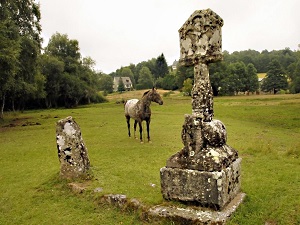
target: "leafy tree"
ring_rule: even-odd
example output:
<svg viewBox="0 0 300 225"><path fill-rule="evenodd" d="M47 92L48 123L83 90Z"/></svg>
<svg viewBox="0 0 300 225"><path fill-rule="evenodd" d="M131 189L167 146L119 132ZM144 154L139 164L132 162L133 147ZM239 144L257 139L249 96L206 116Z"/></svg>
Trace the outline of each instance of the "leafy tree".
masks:
<svg viewBox="0 0 300 225"><path fill-rule="evenodd" d="M39 76L38 65L38 59L40 52L40 48L38 43L29 36L23 36L20 38L21 42L21 49L19 57L19 63L22 67L18 71L15 77L14 87L11 91L10 95L13 101L11 102L18 101L18 109L24 109L26 105L31 99L35 99L38 97L43 97L43 95L39 95L37 87L37 82L36 78ZM12 104L13 111L15 106Z"/></svg>
<svg viewBox="0 0 300 225"><path fill-rule="evenodd" d="M291 80L290 87L291 93L300 93L300 50L299 53L299 58L297 62L293 63L288 67L290 80Z"/></svg>
<svg viewBox="0 0 300 225"><path fill-rule="evenodd" d="M262 90L268 92L272 91L274 94L281 89L287 89L288 86L287 79L284 75L283 71L280 64L278 60L272 60L270 64L269 65L269 69L267 73L266 77L263 81L262 86Z"/></svg>
<svg viewBox="0 0 300 225"><path fill-rule="evenodd" d="M46 78L45 90L46 92L45 104L47 108L56 107L58 106L58 100L60 96L60 83L61 83L64 70L64 63L57 58L57 57L46 55L45 54L40 57L40 64L41 72Z"/></svg>
<svg viewBox="0 0 300 225"><path fill-rule="evenodd" d="M58 58L60 60L64 62L65 66L65 72L71 73L75 74L74 73L78 72L78 69L80 62L81 55L79 51L79 44L77 40L71 40L69 39L67 34L54 33L56 34L52 35L46 48L45 49L45 54L54 56Z"/></svg>
<svg viewBox="0 0 300 225"><path fill-rule="evenodd" d="M184 81L188 78L192 79L193 82L194 76L194 70L193 66L186 67L184 66L179 65L177 71L176 70L177 82L178 87L180 90L183 86Z"/></svg>
<svg viewBox="0 0 300 225"><path fill-rule="evenodd" d="M142 65L148 67L151 72L151 73L153 77L153 79L155 79L155 75L154 74L156 73L157 69L157 59L155 58L151 58L151 59L147 61Z"/></svg>
<svg viewBox="0 0 300 225"><path fill-rule="evenodd" d="M59 71L59 75L58 82L57 86L59 87L59 101L55 104L61 105L67 107L73 107L82 104L90 103L92 100L97 102L98 96L98 90L100 85L99 83L98 76L94 70L95 61L88 57L82 59L79 50L79 44L77 40L70 40L67 35L56 33L51 37L47 47L45 49L45 55L48 55L49 57L56 58L56 62L52 61L52 63L63 62L63 72Z"/></svg>
<svg viewBox="0 0 300 225"><path fill-rule="evenodd" d="M1 106L0 119L3 119L3 114L7 95L12 88L14 83L15 75L18 70L18 58L20 50L19 39L18 35L16 35L17 31L17 26L9 20L3 16L5 9L1 7L1 11L0 16L1 16L0 25L0 69L1 67L0 74L0 92Z"/></svg>
<svg viewBox="0 0 300 225"><path fill-rule="evenodd" d="M140 74L138 82L137 89L143 89L152 88L154 85L152 76L151 72L148 67L145 67L145 66L140 70Z"/></svg>
<svg viewBox="0 0 300 225"><path fill-rule="evenodd" d="M43 97L38 93L39 85L42 85L42 78L37 69L37 60L41 47L41 39L40 35L41 31L40 20L40 10L38 4L33 0L16 1L6 0L1 2L0 13L1 29L6 28L6 34L1 31L1 43L6 45L6 50L1 52L7 52L11 62L10 65L15 68L10 73L12 79L6 79L10 84L10 100L13 110L15 101L18 100L19 104L25 106L27 100L30 98ZM2 102L5 103L5 97L9 94L8 93L2 94ZM15 43L13 49L9 50L11 43ZM10 37L10 41L4 40ZM9 83L5 82L5 86ZM2 105L4 109L4 104L2 104ZM6 72L8 71L6 67Z"/></svg>
<svg viewBox="0 0 300 225"><path fill-rule="evenodd" d="M226 73L227 65L225 61L223 61L219 62L210 64L209 71L210 75L210 79L213 91L214 96L218 96L220 94L219 92L224 84L223 79L225 79L226 75ZM230 54L225 52L224 57L226 60L226 54Z"/></svg>
<svg viewBox="0 0 300 225"><path fill-rule="evenodd" d="M156 80L154 86L154 87L159 88L164 88L163 85L164 87L163 81L164 83L164 78L160 77L157 79Z"/></svg>
<svg viewBox="0 0 300 225"><path fill-rule="evenodd" d="M221 89L224 85L225 74L226 74L225 72L221 71L219 72L214 72L214 73L210 75L210 79L211 83L214 96L217 96L221 93L219 93Z"/></svg>
<svg viewBox="0 0 300 225"><path fill-rule="evenodd" d="M225 81L224 84L228 86L226 87L222 86L223 91L227 89L227 93L229 94L233 94L239 91L243 91L243 85L242 81L244 80L246 71L245 70L245 66L243 63L239 62L234 62L236 63L232 63L227 67L226 74L227 72L227 77L223 80Z"/></svg>
<svg viewBox="0 0 300 225"><path fill-rule="evenodd" d="M257 75L257 71L253 64L251 63L249 63L246 67L246 72L247 76L244 82L245 82L245 88L244 90L248 91L253 92L257 91L259 87L259 84Z"/></svg>
<svg viewBox="0 0 300 225"><path fill-rule="evenodd" d="M58 102L68 108L77 106L84 95L84 91L86 87L86 84L77 77L75 77L70 74L66 72L64 73L63 74L62 79L60 83L60 91L61 89L60 96L60 100L63 102Z"/></svg>
<svg viewBox="0 0 300 225"><path fill-rule="evenodd" d="M191 93L193 86L193 80L190 78L188 78L183 82L183 86L182 91L186 94L190 96L191 94Z"/></svg>
<svg viewBox="0 0 300 225"><path fill-rule="evenodd" d="M99 77L95 71L94 68L95 64L96 64L94 60L90 57L86 57L82 59L82 63L78 66L79 70L79 77L85 84L84 96L82 100L81 101L82 104L90 104L92 100L90 99L95 99L97 95L97 91L100 90L99 87Z"/></svg>
<svg viewBox="0 0 300 225"><path fill-rule="evenodd" d="M162 82L161 87L166 90L176 90L178 88L177 83L177 81L175 75L171 74L166 75L163 79L162 77Z"/></svg>
<svg viewBox="0 0 300 225"><path fill-rule="evenodd" d="M112 93L113 91L113 78L111 76L107 75L104 74L103 76L102 74L99 80L99 89L107 93Z"/></svg>

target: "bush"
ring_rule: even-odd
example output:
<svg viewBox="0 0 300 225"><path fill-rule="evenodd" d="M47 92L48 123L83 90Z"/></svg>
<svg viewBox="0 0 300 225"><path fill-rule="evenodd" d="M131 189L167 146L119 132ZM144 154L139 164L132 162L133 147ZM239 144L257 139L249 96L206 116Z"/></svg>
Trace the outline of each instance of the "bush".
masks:
<svg viewBox="0 0 300 225"><path fill-rule="evenodd" d="M163 93L163 97L169 97L172 93L173 95L174 91L171 91Z"/></svg>
<svg viewBox="0 0 300 225"><path fill-rule="evenodd" d="M98 92L97 95L93 96L92 102L99 103L101 103L108 102L107 98L105 98L101 92Z"/></svg>

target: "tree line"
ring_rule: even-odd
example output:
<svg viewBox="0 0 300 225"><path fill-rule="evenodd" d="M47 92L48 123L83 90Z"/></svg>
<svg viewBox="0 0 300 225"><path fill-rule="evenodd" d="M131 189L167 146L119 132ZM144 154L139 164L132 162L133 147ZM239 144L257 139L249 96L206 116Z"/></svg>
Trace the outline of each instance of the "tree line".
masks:
<svg viewBox="0 0 300 225"><path fill-rule="evenodd" d="M42 49L41 27L40 23L41 15L39 5L33 0L24 0L20 1L10 0L0 0L0 95L1 109L0 118L3 118L3 110L10 111L34 108L70 107L93 102L100 102L105 101L105 98L99 94L99 73L94 72L95 61L89 57L82 58L78 41L69 39L67 35L57 33L52 35L46 48Z"/></svg>
<svg viewBox="0 0 300 225"><path fill-rule="evenodd" d="M113 89L113 78L117 76L122 77L130 77L133 84L133 89L143 89L155 87L170 90L181 90L188 94L192 86L194 76L193 67L184 67L179 64L174 68L167 63L163 53L156 58L123 67L110 74L105 74L94 69L95 61L90 57L82 57L78 40L69 39L67 34L56 33L52 35L47 46L43 49L42 44L40 19L41 15L39 5L33 0L16 1L12 0L0 0L0 105L1 109L0 118L3 118L3 110L9 111L40 108L73 107L82 104L96 103L106 101L102 94L111 93ZM210 65L210 74L214 95L231 95L238 92L254 92L259 90L276 93L280 90L287 90L291 93L300 93L300 51L292 51L287 48L282 50L270 51L265 50L261 52L253 50L240 51L231 53L224 51L224 60ZM262 84L258 84L257 73L268 73ZM123 91L121 84L119 91Z"/></svg>
<svg viewBox="0 0 300 225"><path fill-rule="evenodd" d="M254 50L236 51L230 54L227 50L223 52L224 60L219 62L215 63L209 65L210 73L210 77L213 89L214 95L232 95L241 92L257 92L261 91L265 92L276 93L281 90L291 93L300 93L300 51L293 51L288 48L281 50L265 51L259 52ZM121 68L110 74L104 78L108 80L113 77L118 76L123 76L130 77L133 83L134 89L141 89L154 87L170 90L181 90L189 94L193 84L194 74L193 66L187 67L181 66L179 62L176 67L168 66L165 58L162 53L161 55L150 60L141 62L136 65L132 64ZM261 83L259 83L257 73L266 73L266 76ZM101 89L110 92L113 89L102 86Z"/></svg>

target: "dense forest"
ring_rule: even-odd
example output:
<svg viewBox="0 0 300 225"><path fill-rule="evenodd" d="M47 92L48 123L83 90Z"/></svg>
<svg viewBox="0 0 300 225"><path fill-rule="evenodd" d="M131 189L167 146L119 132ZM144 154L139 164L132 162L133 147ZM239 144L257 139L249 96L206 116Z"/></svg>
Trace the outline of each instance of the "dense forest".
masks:
<svg viewBox="0 0 300 225"><path fill-rule="evenodd" d="M67 34L56 33L52 35L47 46L42 48L43 41L41 37L42 28L40 24L41 15L39 5L33 0L16 1L10 0L2 0L0 4L0 103L1 111L0 118L3 118L3 112L36 108L73 107L82 104L97 103L105 101L104 95L113 91L113 76L131 77L134 89L142 89L154 87L170 90L180 90L189 95L193 82L193 67L184 67L177 63L175 67L167 63L163 53L156 58L123 67L110 74L105 74L94 69L95 61L90 57L82 57L78 40L69 39ZM300 50L294 51L287 48L282 50L264 51L260 52L253 50L238 51L231 53L224 51L224 60L210 65L210 74L214 95L231 95L241 92L266 92L275 94L279 92L290 93L300 93ZM266 73L265 77L260 84L257 77L257 73ZM121 84L118 91L123 91Z"/></svg>

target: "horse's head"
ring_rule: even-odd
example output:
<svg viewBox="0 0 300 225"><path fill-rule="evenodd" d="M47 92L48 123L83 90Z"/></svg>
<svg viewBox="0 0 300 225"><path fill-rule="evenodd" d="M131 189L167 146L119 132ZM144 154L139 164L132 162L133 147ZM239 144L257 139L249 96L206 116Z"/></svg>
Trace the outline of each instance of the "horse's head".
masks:
<svg viewBox="0 0 300 225"><path fill-rule="evenodd" d="M151 89L148 93L151 101L158 103L160 105L164 104L163 103L163 101L160 95L153 86L152 91Z"/></svg>

